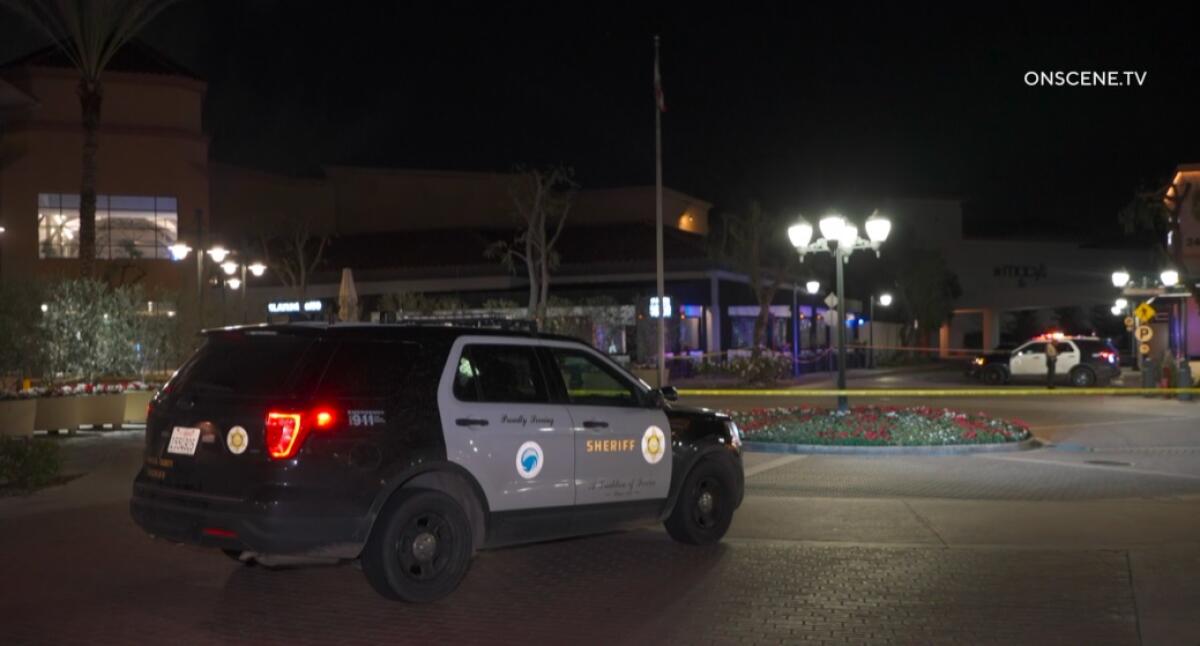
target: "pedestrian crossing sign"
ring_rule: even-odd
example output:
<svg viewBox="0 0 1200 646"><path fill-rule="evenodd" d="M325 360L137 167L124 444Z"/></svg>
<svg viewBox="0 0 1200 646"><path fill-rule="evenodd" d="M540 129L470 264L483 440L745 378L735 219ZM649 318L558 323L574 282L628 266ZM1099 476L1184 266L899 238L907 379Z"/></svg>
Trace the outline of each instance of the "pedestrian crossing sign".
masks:
<svg viewBox="0 0 1200 646"><path fill-rule="evenodd" d="M1154 318L1157 313L1154 308L1147 303L1142 303L1135 309L1134 313L1139 320L1144 323L1148 322Z"/></svg>

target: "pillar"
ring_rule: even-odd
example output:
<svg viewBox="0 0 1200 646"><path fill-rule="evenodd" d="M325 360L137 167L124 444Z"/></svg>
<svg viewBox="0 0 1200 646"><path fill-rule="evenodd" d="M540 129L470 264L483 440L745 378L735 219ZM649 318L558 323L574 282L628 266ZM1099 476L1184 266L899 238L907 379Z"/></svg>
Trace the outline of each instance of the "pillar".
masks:
<svg viewBox="0 0 1200 646"><path fill-rule="evenodd" d="M938 357L944 359L950 357L950 348L951 330L949 322L946 322L940 327L938 336L939 342L939 346Z"/></svg>
<svg viewBox="0 0 1200 646"><path fill-rule="evenodd" d="M719 353L721 349L721 308L719 292L719 279L715 276L710 276L710 304L707 311L708 317L707 324L707 353Z"/></svg>
<svg viewBox="0 0 1200 646"><path fill-rule="evenodd" d="M985 308L981 311L982 323L982 342L983 346L982 350L986 352L996 347L1000 342L1000 312L991 308Z"/></svg>

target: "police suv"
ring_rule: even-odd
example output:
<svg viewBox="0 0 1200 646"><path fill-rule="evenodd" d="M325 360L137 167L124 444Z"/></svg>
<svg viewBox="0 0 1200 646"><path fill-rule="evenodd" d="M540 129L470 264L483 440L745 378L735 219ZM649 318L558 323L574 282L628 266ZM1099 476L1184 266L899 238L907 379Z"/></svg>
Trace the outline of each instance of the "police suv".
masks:
<svg viewBox="0 0 1200 646"><path fill-rule="evenodd" d="M988 353L975 357L968 368L967 375L991 385L999 385L1015 381L1030 380L1044 382L1048 377L1047 346L1053 344L1057 353L1056 364L1056 380L1065 379L1073 386L1086 387L1107 383L1120 376L1119 354L1115 348L1105 340L1096 337L1074 336L1051 334L1037 337L1017 347L1001 346Z"/></svg>
<svg viewBox="0 0 1200 646"><path fill-rule="evenodd" d="M742 499L744 482L739 431L729 418L713 411L678 407L673 388L652 389L587 344L565 337L499 330L429 326L293 324L230 328L206 332L204 343L152 400L146 427L144 462L132 488L131 515L144 530L156 537L220 549L239 561L266 565L358 559L369 583L385 597L417 602L439 599L456 589L477 549L600 532L650 522L662 522L673 539L694 545L720 541Z"/></svg>

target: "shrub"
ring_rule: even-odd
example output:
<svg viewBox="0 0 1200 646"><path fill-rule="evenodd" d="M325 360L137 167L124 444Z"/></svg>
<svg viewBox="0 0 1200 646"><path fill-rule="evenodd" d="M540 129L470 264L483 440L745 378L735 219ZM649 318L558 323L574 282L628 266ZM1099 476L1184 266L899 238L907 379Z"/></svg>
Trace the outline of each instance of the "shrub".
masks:
<svg viewBox="0 0 1200 646"><path fill-rule="evenodd" d="M58 477L61 467L61 461L58 445L52 441L27 438L0 437L0 484L19 489L33 489L47 485Z"/></svg>
<svg viewBox="0 0 1200 646"><path fill-rule="evenodd" d="M792 358L786 354L762 352L757 358L746 358L738 357L729 361L729 370L746 383L758 385L768 385L780 380L788 378L792 370Z"/></svg>

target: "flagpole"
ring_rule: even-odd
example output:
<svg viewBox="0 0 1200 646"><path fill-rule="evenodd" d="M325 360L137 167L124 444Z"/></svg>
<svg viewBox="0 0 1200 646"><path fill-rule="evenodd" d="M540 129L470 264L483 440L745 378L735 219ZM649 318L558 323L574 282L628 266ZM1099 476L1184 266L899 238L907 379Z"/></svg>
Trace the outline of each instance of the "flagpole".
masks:
<svg viewBox="0 0 1200 646"><path fill-rule="evenodd" d="M665 319L667 314L665 296L662 190L662 161L661 106L659 95L661 88L659 64L659 35L654 36L655 52L655 80L657 84L654 109L655 117L656 211L656 273L658 302L657 335L658 342L657 373L658 387L665 386Z"/></svg>

